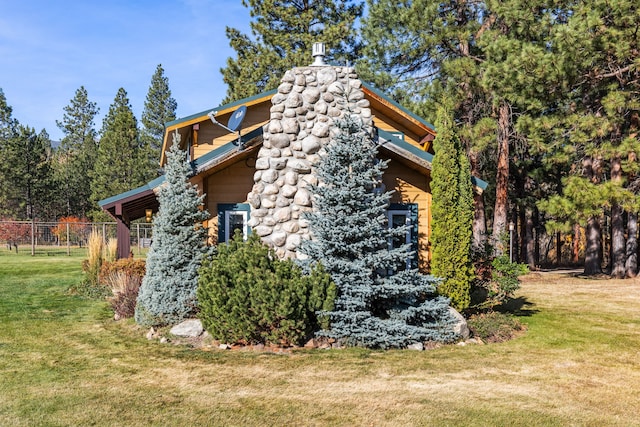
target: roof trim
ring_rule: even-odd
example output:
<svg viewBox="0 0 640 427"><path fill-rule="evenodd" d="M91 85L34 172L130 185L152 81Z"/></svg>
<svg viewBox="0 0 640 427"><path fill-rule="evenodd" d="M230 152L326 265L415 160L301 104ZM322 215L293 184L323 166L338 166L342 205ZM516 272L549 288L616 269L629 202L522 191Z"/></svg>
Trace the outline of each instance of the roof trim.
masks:
<svg viewBox="0 0 640 427"><path fill-rule="evenodd" d="M434 156L434 155L418 148L397 137L389 132L378 128L378 136L383 140L382 147L386 144L394 145L404 151L428 163L426 166L430 171ZM471 175L471 183L483 192L488 187L488 183L477 177ZM397 154L403 154L402 152ZM409 160L413 160L410 157Z"/></svg>
<svg viewBox="0 0 640 427"><path fill-rule="evenodd" d="M102 200L98 202L99 206L104 210L105 210L111 205L117 204L117 202L123 202L129 199L142 194L151 190L152 191L159 186L165 181L165 175L161 175L163 176L158 177L144 185L134 189L113 196Z"/></svg>
<svg viewBox="0 0 640 427"><path fill-rule="evenodd" d="M244 104L248 103L252 103L263 98L267 98L272 96L277 92L277 88L272 90L268 91L235 101L212 108L181 118L171 121L164 123L165 129L177 125L196 119L207 116L211 111L218 110L218 111L225 110Z"/></svg>
<svg viewBox="0 0 640 427"><path fill-rule="evenodd" d="M407 109L380 90L367 83L362 80L362 86L386 102L400 111L429 129L431 133L435 133L436 129L434 125L428 122L424 119L411 111Z"/></svg>

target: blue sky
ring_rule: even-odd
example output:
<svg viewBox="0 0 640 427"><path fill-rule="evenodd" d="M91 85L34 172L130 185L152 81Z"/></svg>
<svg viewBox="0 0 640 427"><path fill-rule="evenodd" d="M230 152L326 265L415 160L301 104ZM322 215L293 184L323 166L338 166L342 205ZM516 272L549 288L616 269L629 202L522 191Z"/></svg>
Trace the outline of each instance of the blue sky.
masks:
<svg viewBox="0 0 640 427"><path fill-rule="evenodd" d="M39 131L45 128L53 140L61 139L62 134L56 125L56 120L62 120L64 110L81 85L87 89L89 97L101 109L95 121L96 130L101 128L102 120L120 87L127 91L134 113L139 121L152 76L158 64L162 64L173 96L178 104L177 116L182 117L218 106L227 92L219 69L225 66L227 58L235 55L225 35L225 26L232 26L249 35L249 10L243 7L240 0L122 0L86 1L78 0L0 0L0 87L13 111L13 117Z"/></svg>

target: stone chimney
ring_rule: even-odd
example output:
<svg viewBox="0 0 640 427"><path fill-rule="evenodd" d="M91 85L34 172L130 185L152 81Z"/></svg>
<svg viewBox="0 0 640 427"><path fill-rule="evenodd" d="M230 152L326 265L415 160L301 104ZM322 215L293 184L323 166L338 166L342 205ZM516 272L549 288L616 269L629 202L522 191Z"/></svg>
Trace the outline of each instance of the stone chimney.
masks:
<svg viewBox="0 0 640 427"><path fill-rule="evenodd" d="M295 68L286 72L276 93L273 97L269 123L265 125L263 135L264 141L256 159L253 190L247 195L251 208L251 217L249 224L265 243L274 248L279 258L294 258L298 256L296 251L302 240L310 238L308 223L302 217L303 212L312 210L312 195L307 186L318 183L314 166L325 152L325 148L333 135L334 121L348 113L360 116L365 124L373 130L372 114L362 89L362 85L353 68L326 65Z"/></svg>

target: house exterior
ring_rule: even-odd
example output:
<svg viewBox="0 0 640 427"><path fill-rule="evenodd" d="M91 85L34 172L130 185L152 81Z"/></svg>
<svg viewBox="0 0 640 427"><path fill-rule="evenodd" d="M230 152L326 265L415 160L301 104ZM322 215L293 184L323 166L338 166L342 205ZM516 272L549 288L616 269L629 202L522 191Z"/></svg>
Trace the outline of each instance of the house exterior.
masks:
<svg viewBox="0 0 640 427"><path fill-rule="evenodd" d="M307 187L317 182L314 167L332 136L332 122L346 114L357 114L370 129L379 146L378 156L389 161L381 190L394 190L388 212L389 226L411 225L405 241L411 243L416 253L412 264L424 270L428 267L431 220L430 172L433 155L431 143L436 136L434 126L404 108L374 88L359 80L353 68L321 64L287 70L278 89L217 107L212 121L212 111L208 110L167 123L161 163L166 161L165 154L172 142L172 134L180 133L182 148L187 150L195 172L191 180L205 196L205 207L212 217L203 225L208 228L210 244L227 241L238 228L244 233L255 232L283 258L295 258L300 241L311 237L302 213L312 209L312 196ZM118 257L129 255L129 226L131 221L145 216L145 210L157 211L158 206L154 190L164 182L162 176L144 186L101 201L100 206L118 221ZM483 191L488 184L472 177L476 191ZM237 121L233 114L244 116L239 133L232 130ZM234 126L221 126L220 123L233 123Z"/></svg>

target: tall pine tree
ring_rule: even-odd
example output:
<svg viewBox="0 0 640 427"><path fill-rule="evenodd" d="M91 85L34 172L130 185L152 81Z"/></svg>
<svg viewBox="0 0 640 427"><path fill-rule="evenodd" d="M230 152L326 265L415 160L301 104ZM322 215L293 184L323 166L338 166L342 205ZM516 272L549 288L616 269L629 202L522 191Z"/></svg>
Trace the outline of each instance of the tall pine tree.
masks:
<svg viewBox="0 0 640 427"><path fill-rule="evenodd" d="M471 256L473 209L472 191L468 160L456 134L450 111L444 106L440 106L436 120L436 127L438 134L434 142L435 155L432 164L431 180L432 200L432 222L431 245L432 250L431 273L445 280L438 287L439 293L451 299L451 303L456 309L461 310L468 308L470 301L470 285L475 276Z"/></svg>
<svg viewBox="0 0 640 427"><path fill-rule="evenodd" d="M228 58L226 68L221 69L224 81L228 87L227 95L224 103L251 96L277 87L285 71L297 66L306 66L312 63L312 45L316 42L325 42L328 51L327 59L337 61L343 64L354 62L358 55L358 42L354 28L356 21L362 14L362 3L342 0L305 0L301 1L251 0L243 0L243 6L250 7L252 38L233 28L227 27L226 32L231 46L237 53L237 58Z"/></svg>
<svg viewBox="0 0 640 427"><path fill-rule="evenodd" d="M92 174L91 187L92 201L96 202L103 199L140 186L148 181L147 154L142 145L138 134L137 121L133 113L125 90L120 88L103 122L102 135L99 145L94 169ZM101 213L95 212L94 219L101 217Z"/></svg>
<svg viewBox="0 0 640 427"><path fill-rule="evenodd" d="M337 297L334 310L329 312L331 328L321 334L337 339L344 344L378 348L405 347L410 344L430 340L447 341L454 338L447 299L435 295L434 279L420 274L415 270L406 269L406 260L411 257L409 244L392 250L388 243L395 238L405 238L406 227L388 228L385 210L389 207L390 193L379 193L373 190L381 180L387 162L376 160L377 149L369 131L357 117L347 116L336 124L338 133L327 148L327 153L316 167L320 184L311 187L314 195L314 211L306 215L314 239L304 242L301 249L312 261L320 262L331 276L337 286Z"/></svg>
<svg viewBox="0 0 640 427"><path fill-rule="evenodd" d="M143 127L141 131L141 138L145 147L148 151L150 169L160 174L159 164L163 142L165 128L164 127L165 123L176 119L177 102L171 95L168 78L164 74L164 70L159 63L151 80L151 84L148 91L144 105L144 109L142 113L141 120Z"/></svg>
<svg viewBox="0 0 640 427"><path fill-rule="evenodd" d="M23 125L18 125L14 134L6 139L0 154L3 160L0 166L0 177L4 184L5 210L8 215L16 219L27 219L31 220L40 219L51 220L49 205L52 200L52 189L54 188L51 167L51 142L49 136L44 130L37 134L34 129Z"/></svg>
<svg viewBox="0 0 640 427"><path fill-rule="evenodd" d="M57 121L58 126L64 135L60 145L55 154L54 171L63 207L63 211L66 216L74 215L81 217L86 217L90 211L98 209L91 201L91 181L87 179L87 172L94 170L98 146L97 139L97 133L94 127L94 120L99 110L94 102L89 101L86 89L82 85L76 92L74 97L64 109L63 121Z"/></svg>
<svg viewBox="0 0 640 427"><path fill-rule="evenodd" d="M153 228L153 241L147 259L147 267L138 296L135 312L135 322L145 326L155 326L176 324L190 316L195 314L198 273L205 247L206 229L201 227L201 222L209 217L208 212L201 209L205 195L199 196L197 190L188 180L192 170L186 159L186 153L179 148L180 136L176 131L171 149L167 152L166 182L158 191L159 210L154 219Z"/></svg>
<svg viewBox="0 0 640 427"><path fill-rule="evenodd" d="M10 138L12 138L16 132L17 122L12 116L12 108L7 102L6 98L2 89L0 87L0 217L5 216L9 216L12 210L8 209L10 194L12 190L10 179L4 176L10 172L11 165L5 153L7 149Z"/></svg>

